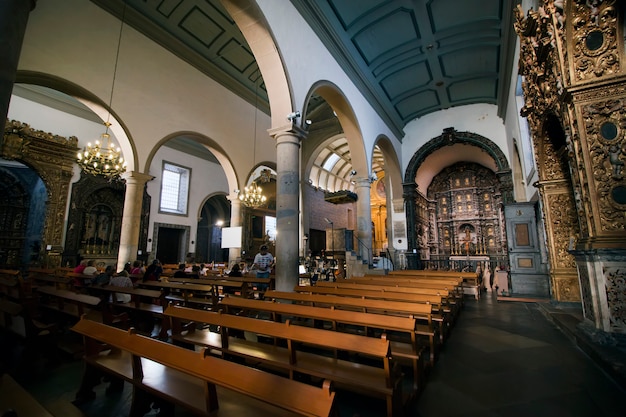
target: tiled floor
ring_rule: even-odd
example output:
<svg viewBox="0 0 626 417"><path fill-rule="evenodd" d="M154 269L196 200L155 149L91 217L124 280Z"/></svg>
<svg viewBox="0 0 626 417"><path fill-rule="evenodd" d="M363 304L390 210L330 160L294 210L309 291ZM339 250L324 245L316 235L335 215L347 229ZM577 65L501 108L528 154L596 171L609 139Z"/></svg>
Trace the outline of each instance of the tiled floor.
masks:
<svg viewBox="0 0 626 417"><path fill-rule="evenodd" d="M421 395L410 407L405 415L413 417L460 417L531 416L568 417L588 416L626 417L626 392L575 344L550 318L553 311L548 304L525 302L498 302L495 297L485 296L479 301L466 299L465 307L438 361L429 376L427 386ZM79 361L64 360L54 368L32 364L23 364L18 368L19 356L15 351L7 352L7 342L0 341L5 359L12 354L13 374L42 404L53 406L73 400L83 367ZM379 400L348 393L338 392L340 415L344 417L384 417L384 404ZM130 393L128 389L112 397L106 397L102 386L95 401L79 406L90 417L127 416ZM561 314L567 314L571 321L580 320L579 313L575 309ZM30 372L28 378L22 371L29 368ZM182 416L187 415L182 410L176 414Z"/></svg>

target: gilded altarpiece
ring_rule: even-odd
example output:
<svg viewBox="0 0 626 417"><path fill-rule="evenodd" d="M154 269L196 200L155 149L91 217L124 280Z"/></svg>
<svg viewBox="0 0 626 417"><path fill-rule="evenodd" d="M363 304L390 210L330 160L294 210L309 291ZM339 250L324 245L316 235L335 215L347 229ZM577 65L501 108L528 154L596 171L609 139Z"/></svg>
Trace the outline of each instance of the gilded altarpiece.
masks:
<svg viewBox="0 0 626 417"><path fill-rule="evenodd" d="M41 248L41 257L45 266L52 267L59 266L61 262L62 240L69 186L71 181L78 140L74 137L66 138L41 131L34 130L27 124L16 121L7 121L4 132L4 139L0 157L10 160L16 160L24 163L35 170L45 184L48 199Z"/></svg>
<svg viewBox="0 0 626 417"><path fill-rule="evenodd" d="M581 0L561 2L548 0L536 11L530 10L525 17L518 7L516 29L521 41L520 72L524 77L524 91L527 103L521 113L528 118L534 138L536 155L545 158L544 167L549 168L551 152L568 162L569 181L550 177L549 169L539 176L545 213L553 219L546 222L548 238L552 240L551 263L555 268L570 268L572 256L578 271L584 316L600 331L626 333L626 289L623 272L626 268L626 182L624 172L626 160L626 119L624 109L626 102L626 83L624 43L624 6L615 0L591 2ZM565 148L551 150L545 143L545 117L549 113L560 119L566 138ZM564 297L563 291L557 287L557 297Z"/></svg>

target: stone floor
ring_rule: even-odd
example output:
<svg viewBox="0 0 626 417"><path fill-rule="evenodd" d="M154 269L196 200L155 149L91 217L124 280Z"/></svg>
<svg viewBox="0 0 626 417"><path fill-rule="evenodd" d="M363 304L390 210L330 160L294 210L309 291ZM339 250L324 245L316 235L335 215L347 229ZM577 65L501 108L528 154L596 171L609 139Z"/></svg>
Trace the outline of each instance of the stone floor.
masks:
<svg viewBox="0 0 626 417"><path fill-rule="evenodd" d="M418 417L479 417L514 416L626 417L626 393L623 376L623 364L626 354L621 348L603 348L584 341L580 334L581 313L575 308L566 309L555 307L547 302L500 301L491 293L478 300L466 299L465 307L420 396L409 406L406 415ZM8 359L10 373L44 405L53 409L73 400L81 376L82 366L81 361L64 358L52 368L44 361L39 364L20 364L19 349L11 349L9 340L5 336L0 342L3 358ZM127 386L122 393L107 398L102 385L95 401L78 406L86 416L93 417L127 416L131 394ZM340 416L345 417L378 417L385 415L383 401L349 393L338 392ZM183 410L177 410L176 416L188 416Z"/></svg>

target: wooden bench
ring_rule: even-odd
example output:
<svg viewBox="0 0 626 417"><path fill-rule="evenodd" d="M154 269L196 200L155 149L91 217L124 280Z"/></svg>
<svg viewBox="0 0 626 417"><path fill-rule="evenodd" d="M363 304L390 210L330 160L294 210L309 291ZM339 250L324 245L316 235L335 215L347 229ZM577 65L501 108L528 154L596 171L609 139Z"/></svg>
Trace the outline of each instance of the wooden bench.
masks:
<svg viewBox="0 0 626 417"><path fill-rule="evenodd" d="M424 303L414 303L338 296L277 291L273 290L266 292L265 300L281 300L297 302L306 305L355 311L393 316L402 316L415 318L419 321L416 327L416 334L428 338L428 342L430 357L430 364L433 365L439 346L443 341L438 329L433 326L433 322L442 323L443 319L441 315L433 313L431 304Z"/></svg>
<svg viewBox="0 0 626 417"><path fill-rule="evenodd" d="M157 337L165 339L167 335L168 326L168 321L164 319L163 312L166 305L163 292L158 290L130 287L120 287L109 285L97 285L88 287L89 292L97 296L102 302L103 322L111 324L109 321L116 321L121 327L125 327L123 313L129 314L133 317L125 317L132 325L139 326L138 317L132 313L139 313L150 319L149 328L143 331L152 333L154 324L153 320L160 322L160 328ZM116 294L128 294L131 298L129 302L118 301Z"/></svg>
<svg viewBox="0 0 626 417"><path fill-rule="evenodd" d="M170 279L167 281L154 281L138 282L138 286L153 289L158 289L164 293L163 297L168 302L173 302L187 306L195 305L201 308L212 308L217 302L213 285L201 284L195 283L195 280L177 281Z"/></svg>
<svg viewBox="0 0 626 417"><path fill-rule="evenodd" d="M397 270L395 271L390 271L388 275L395 276L428 277L462 278L463 282L462 285L464 294L469 294L474 296L477 301L480 297L480 277L474 272L445 271L439 270Z"/></svg>
<svg viewBox="0 0 626 417"><path fill-rule="evenodd" d="M59 289L68 289L72 288L72 278L67 276L65 273L59 274L57 269L41 268L36 268L30 267L27 272L27 278L33 286L44 285L52 285Z"/></svg>
<svg viewBox="0 0 626 417"><path fill-rule="evenodd" d="M316 285L318 287L373 290L417 294L438 295L446 299L446 304L450 306L455 319L459 312L462 305L462 292L456 292L456 286L452 283L449 284L445 283L422 281L418 283L389 279L378 280L366 279L350 279L346 280L340 280L336 282L318 281Z"/></svg>
<svg viewBox="0 0 626 417"><path fill-rule="evenodd" d="M125 331L84 319L71 329L84 336L86 368L81 385L83 391L91 390L98 382L101 372L130 383L133 389L130 417L143 416L148 410L153 397L165 400L172 408L162 405L161 415L174 415L173 405L181 406L197 415L214 417L235 415L239 413L248 416L333 416L335 394L330 389L330 383L325 381L321 388L290 380L255 369L206 355L204 350L196 352L136 334L133 330Z"/></svg>
<svg viewBox="0 0 626 417"><path fill-rule="evenodd" d="M183 342L206 347L220 352L226 357L239 357L258 367L263 367L287 374L291 380L297 375L331 380L339 387L384 398L388 417L402 414L403 404L401 374L395 372L392 365L388 340L295 325L232 315L169 305L165 314L171 318L172 338ZM242 332L274 339L274 343L267 343L235 337L231 334ZM368 358L368 364L345 360L328 353L348 353L354 357ZM221 333L215 333L208 330L196 330L197 322L219 327Z"/></svg>
<svg viewBox="0 0 626 417"><path fill-rule="evenodd" d="M225 296L219 305L231 314L249 315L262 312L268 313L274 321L281 322L287 319L296 324L302 322L302 319L311 319L315 327L328 322L331 330L354 332L347 327L358 327L357 333L372 337L380 337L381 333L385 333L390 343L392 357L405 359L411 364L413 373L413 385L416 392L421 388L424 380L423 375L423 366L421 358L425 347L418 342L416 332L416 319L411 317L387 316L376 314L301 305L296 304L257 300Z"/></svg>
<svg viewBox="0 0 626 417"><path fill-rule="evenodd" d="M7 415L11 415L19 417L86 417L83 413L70 403L63 400L58 400L45 406L40 403L27 391L10 376L8 374L0 375L0 391L3 395L0 395L0 412L2 416ZM4 414L9 410L13 410L14 414Z"/></svg>
<svg viewBox="0 0 626 417"><path fill-rule="evenodd" d="M51 285L39 286L34 289L39 296L39 306L45 308L51 309L65 314L78 319L87 313L92 319L96 320L101 318L100 311L100 298L91 295L78 293L72 290L62 289L57 288Z"/></svg>

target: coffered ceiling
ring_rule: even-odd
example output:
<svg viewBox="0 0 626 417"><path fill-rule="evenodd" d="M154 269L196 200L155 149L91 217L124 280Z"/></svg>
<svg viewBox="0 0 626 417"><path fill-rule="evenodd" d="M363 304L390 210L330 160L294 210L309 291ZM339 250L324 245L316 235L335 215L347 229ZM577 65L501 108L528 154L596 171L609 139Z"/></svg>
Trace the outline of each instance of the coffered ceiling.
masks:
<svg viewBox="0 0 626 417"><path fill-rule="evenodd" d="M449 107L475 103L489 103L498 105L503 115L506 93L509 87L513 48L512 13L516 0L291 0L380 115L401 138L404 126L413 119ZM125 8L123 0L91 0L96 4L114 14L160 44L263 110L269 112L265 89L252 52L237 26L218 0L179 0L161 1L127 0ZM286 0L275 0L277 8Z"/></svg>

